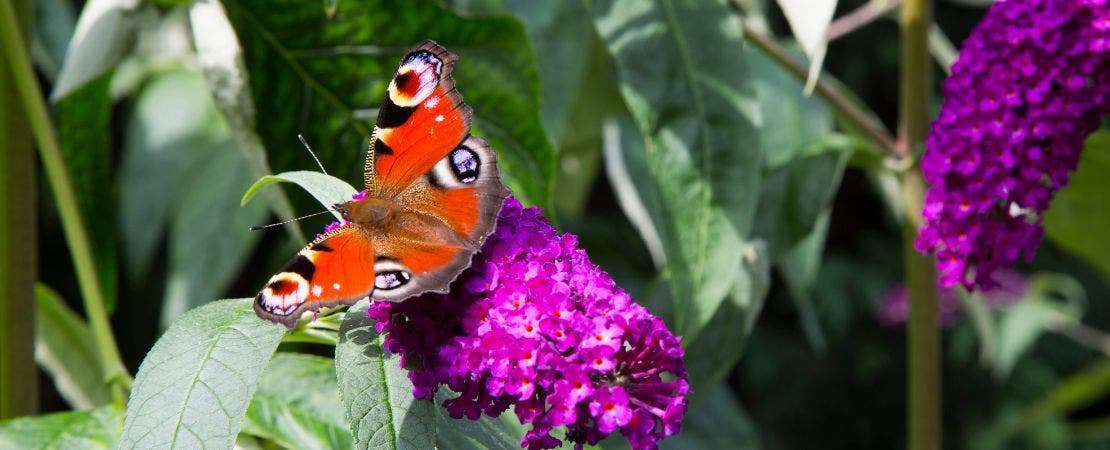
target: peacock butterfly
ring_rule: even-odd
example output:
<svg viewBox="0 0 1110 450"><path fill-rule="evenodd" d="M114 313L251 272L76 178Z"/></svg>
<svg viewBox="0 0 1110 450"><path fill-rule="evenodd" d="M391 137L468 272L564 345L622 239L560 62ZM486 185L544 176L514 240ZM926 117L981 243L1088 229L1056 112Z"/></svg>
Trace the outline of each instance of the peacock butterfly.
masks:
<svg viewBox="0 0 1110 450"><path fill-rule="evenodd" d="M374 135L365 161L365 196L332 207L344 218L342 225L318 236L271 277L255 299L254 306L259 317L292 327L303 313L341 304L352 304L368 296L383 300L398 301L427 291L444 292L459 273L470 265L471 258L494 228L501 206L509 192L501 181L494 151L485 140L470 134L472 111L455 88L451 72L458 57L430 39L410 48L402 58L379 110Z"/></svg>

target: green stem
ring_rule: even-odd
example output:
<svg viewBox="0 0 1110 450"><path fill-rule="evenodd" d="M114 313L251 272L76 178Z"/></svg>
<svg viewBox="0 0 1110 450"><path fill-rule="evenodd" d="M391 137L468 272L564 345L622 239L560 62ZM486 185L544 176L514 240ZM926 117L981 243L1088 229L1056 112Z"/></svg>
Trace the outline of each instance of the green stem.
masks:
<svg viewBox="0 0 1110 450"><path fill-rule="evenodd" d="M939 365L940 355L940 337L937 318L936 281L935 269L932 259L915 251L913 244L921 219L920 214L925 188L919 169L915 167L903 173L902 193L905 204L903 227L903 251L906 279L910 300L908 351L908 447L912 450L932 450L941 448L941 381ZM927 38L932 6L931 0L906 0L903 4L899 20L901 32L901 59L898 132L904 155L917 154L913 150L922 146L928 129L928 98L930 86L930 64Z"/></svg>
<svg viewBox="0 0 1110 450"><path fill-rule="evenodd" d="M36 414L38 409L38 375L33 355L35 310L33 302L37 252L35 187L33 143L22 108L18 103L7 102L0 106L0 176L0 387L0 415L0 419ZM0 72L0 98L14 98L16 89L13 80L5 72ZM22 2L17 20L24 25L33 23L33 2ZM14 386L19 389L7 389Z"/></svg>
<svg viewBox="0 0 1110 450"><path fill-rule="evenodd" d="M35 78L15 16L12 1L0 1L0 39L11 76L20 95L23 108L28 116L31 128L44 169L58 208L65 237L70 249L87 316L93 333L101 367L111 388L114 401L121 406L125 405L131 379L124 367L105 311L103 294L95 267L89 239L78 208L75 193L64 162L44 98Z"/></svg>

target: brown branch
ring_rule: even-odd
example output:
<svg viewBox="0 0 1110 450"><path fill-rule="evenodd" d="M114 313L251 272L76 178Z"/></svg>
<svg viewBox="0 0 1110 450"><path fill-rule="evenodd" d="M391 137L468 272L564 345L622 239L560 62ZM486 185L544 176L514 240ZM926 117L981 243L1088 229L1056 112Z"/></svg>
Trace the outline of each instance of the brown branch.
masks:
<svg viewBox="0 0 1110 450"><path fill-rule="evenodd" d="M829 27L826 35L829 42L833 41L869 24L898 8L902 2L901 0L887 0L883 2L870 1L849 13L842 16L831 23Z"/></svg>

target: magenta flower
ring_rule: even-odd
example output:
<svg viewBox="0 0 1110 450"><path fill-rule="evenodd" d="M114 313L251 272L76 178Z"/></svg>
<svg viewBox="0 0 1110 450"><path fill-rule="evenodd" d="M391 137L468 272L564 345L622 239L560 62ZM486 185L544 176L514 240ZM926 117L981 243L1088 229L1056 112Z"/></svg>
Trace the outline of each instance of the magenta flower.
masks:
<svg viewBox="0 0 1110 450"><path fill-rule="evenodd" d="M922 211L925 221L914 246L920 251L935 253L940 285L947 287L962 284L968 288L988 288L996 283L990 276L997 269L1013 266L1020 257L1030 260L1043 235L1042 220L1054 192L1064 186L1076 166L1085 137L1098 128L1101 116L1110 111L1110 68L1107 63L1110 52L1110 11L1105 0L1014 0L997 2L971 34L943 87L945 101L927 139L921 166L925 179L931 184Z"/></svg>
<svg viewBox="0 0 1110 450"><path fill-rule="evenodd" d="M569 442L594 444L618 429L636 449L656 448L659 440L679 432L689 390L679 341L660 320L632 301L603 270L592 264L572 234L559 234L536 208L524 208L511 196L501 211L497 228L474 259L471 268L460 275L449 294L427 294L398 303L372 302L368 313L379 332L386 332L385 348L401 357L403 367L409 368L415 396L431 400L441 385L459 394L444 403L451 417L477 419L482 415L497 416L511 406L521 422L533 426L520 441L523 448L542 449L557 447L561 442L549 432L564 425Z"/></svg>

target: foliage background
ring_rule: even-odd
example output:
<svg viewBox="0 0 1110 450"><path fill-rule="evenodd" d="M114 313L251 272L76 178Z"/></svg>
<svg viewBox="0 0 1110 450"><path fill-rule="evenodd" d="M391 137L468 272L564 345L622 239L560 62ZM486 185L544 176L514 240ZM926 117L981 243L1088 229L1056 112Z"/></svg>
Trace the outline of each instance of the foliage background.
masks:
<svg viewBox="0 0 1110 450"><path fill-rule="evenodd" d="M456 83L476 112L475 129L497 147L507 182L524 202L542 206L561 230L578 234L593 260L683 337L695 392L683 434L666 442L672 448L889 448L905 445L905 330L879 326L875 313L882 295L902 278L899 200L881 151L818 96L803 96L803 83L744 40L739 19L765 23L784 47L796 48L781 9L761 2L595 1L590 2L462 1L448 2L228 1L223 4L243 50L245 68L228 64L226 35L200 25L210 3L37 0L32 52L41 83L51 93L52 114L92 245L113 329L128 373L135 373L159 336L184 312L219 298L251 297L272 271L330 219L318 218L257 234L246 227L319 209L311 196L291 186L265 188L260 198L240 206L242 193L263 174L315 168L294 137L303 133L332 175L357 183L376 105L403 49L429 36L460 54ZM1110 322L1107 239L1104 150L1086 152L1078 174L1050 212L1046 242L1022 272L1032 274L1036 287L1018 307L989 312L967 299L965 315L943 335L945 448L1104 448L1110 443L1108 351ZM41 367L41 411L92 411L0 425L0 443L31 436L27 429L64 430L96 444L116 441L123 419L102 382L61 225L45 181L40 186L36 359ZM338 394L346 372L332 362L333 349L305 332L297 339L250 341L282 349L264 372L237 439L241 446L316 447L368 442L348 429ZM897 116L898 26L881 19L830 44L824 67L861 106L892 130ZM983 1L938 2L935 21L952 42L961 42L984 11ZM441 444L465 435L513 436L512 424L439 424ZM95 3L108 8L82 40L72 41L78 12ZM235 326L238 310L204 312ZM866 2L840 1L838 17ZM1110 145L1101 132L1089 141L1091 148ZM621 447L619 438L601 447Z"/></svg>

